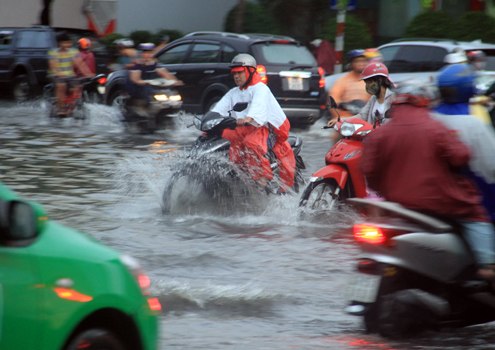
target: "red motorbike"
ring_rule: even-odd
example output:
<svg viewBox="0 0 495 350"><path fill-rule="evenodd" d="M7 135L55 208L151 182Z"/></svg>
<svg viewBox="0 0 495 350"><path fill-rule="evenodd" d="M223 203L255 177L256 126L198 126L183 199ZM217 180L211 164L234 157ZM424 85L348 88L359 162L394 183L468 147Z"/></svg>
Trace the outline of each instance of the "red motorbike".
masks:
<svg viewBox="0 0 495 350"><path fill-rule="evenodd" d="M306 188L303 193L299 203L300 207L304 207L316 210L328 210L334 208L339 201L354 197L363 198L367 196L367 190L365 178L361 171L360 166L363 146L362 141L373 129L373 125L359 118L350 117L343 119L339 117L338 121L333 128L343 137L333 145L325 155L325 166L313 173ZM331 108L335 108L334 103Z"/></svg>

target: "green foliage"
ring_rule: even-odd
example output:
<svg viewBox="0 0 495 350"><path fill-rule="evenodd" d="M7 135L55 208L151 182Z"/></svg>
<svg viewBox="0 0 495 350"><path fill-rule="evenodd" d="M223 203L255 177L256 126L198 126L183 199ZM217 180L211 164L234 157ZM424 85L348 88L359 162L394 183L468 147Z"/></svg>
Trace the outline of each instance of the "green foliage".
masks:
<svg viewBox="0 0 495 350"><path fill-rule="evenodd" d="M246 1L244 18L242 30L239 32L246 33L269 33L276 34L280 33L280 29L268 12L259 4ZM238 4L227 14L224 25L224 30L230 32L235 32L235 20Z"/></svg>
<svg viewBox="0 0 495 350"><path fill-rule="evenodd" d="M454 33L455 39L470 41L480 39L485 42L490 42L495 43L495 19L484 13L480 12L468 12L461 16L456 23L456 27Z"/></svg>
<svg viewBox="0 0 495 350"><path fill-rule="evenodd" d="M470 41L480 39L485 42L495 42L495 19L482 12L468 12L456 20L445 13L437 11L427 11L416 16L409 24L406 29L405 37L426 38L445 38L466 41Z"/></svg>
<svg viewBox="0 0 495 350"><path fill-rule="evenodd" d="M346 17L344 40L344 51L346 52L353 49L363 49L373 47L373 41L369 29L365 23L351 15L347 14ZM325 23L319 36L320 37L331 41L335 41L336 31L336 18L331 18Z"/></svg>
<svg viewBox="0 0 495 350"><path fill-rule="evenodd" d="M418 38L452 38L452 35L456 26L454 19L444 12L438 11L425 11L414 18L406 28L405 37Z"/></svg>
<svg viewBox="0 0 495 350"><path fill-rule="evenodd" d="M103 37L99 40L102 44L108 48L113 49L113 42L118 39L120 39L126 37L122 34L118 33L113 33Z"/></svg>
<svg viewBox="0 0 495 350"><path fill-rule="evenodd" d="M129 34L129 37L134 41L135 45L137 45L141 43L152 42L153 40L153 35L150 31L142 30L136 30L138 31L134 31Z"/></svg>
<svg viewBox="0 0 495 350"><path fill-rule="evenodd" d="M181 32L177 30L166 29L162 29L152 35L152 40L155 44L159 44L162 40L165 35L168 35L170 39L169 41L171 42L185 35Z"/></svg>

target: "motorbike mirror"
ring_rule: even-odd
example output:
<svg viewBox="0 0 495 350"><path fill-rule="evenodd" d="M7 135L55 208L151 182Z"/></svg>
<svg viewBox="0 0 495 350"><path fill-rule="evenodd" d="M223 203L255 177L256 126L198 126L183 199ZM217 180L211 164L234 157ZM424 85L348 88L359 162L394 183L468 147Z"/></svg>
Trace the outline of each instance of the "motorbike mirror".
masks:
<svg viewBox="0 0 495 350"><path fill-rule="evenodd" d="M240 112L246 109L248 105L248 103L246 102L238 102L233 106L232 110L236 112Z"/></svg>
<svg viewBox="0 0 495 350"><path fill-rule="evenodd" d="M327 103L330 109L331 108L337 108L337 104L335 100L332 96L330 96L328 97L328 101Z"/></svg>

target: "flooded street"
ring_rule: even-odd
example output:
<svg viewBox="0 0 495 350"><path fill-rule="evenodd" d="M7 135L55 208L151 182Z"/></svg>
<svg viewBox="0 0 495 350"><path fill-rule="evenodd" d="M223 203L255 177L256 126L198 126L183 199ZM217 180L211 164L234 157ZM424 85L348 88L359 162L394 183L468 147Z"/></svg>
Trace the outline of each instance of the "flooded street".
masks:
<svg viewBox="0 0 495 350"><path fill-rule="evenodd" d="M345 229L357 218L351 211L331 212L327 219L318 223L300 219L298 215L298 195L268 198L257 207L220 215L206 211L202 213L163 215L161 208L162 193L171 174L170 168L183 159L183 149L199 135L196 129L188 127L193 117L186 115L178 116L174 127L149 135L131 134L123 127L115 110L105 106L89 105L91 116L87 121L65 120L54 122L45 117L37 104L19 106L3 101L0 105L0 180L22 195L41 203L52 218L89 234L108 245L137 258L152 278L154 293L159 296L164 310L161 320L161 349L260 349L275 350L298 349L398 349L491 349L495 343L494 324L427 334L413 340L396 342L365 334L360 319L347 315L343 311L346 304L346 285L358 251ZM305 178L324 163L323 157L329 146L328 131L322 130L323 120L307 130L294 130L303 140L303 157L307 166ZM228 203L234 209L237 203Z"/></svg>

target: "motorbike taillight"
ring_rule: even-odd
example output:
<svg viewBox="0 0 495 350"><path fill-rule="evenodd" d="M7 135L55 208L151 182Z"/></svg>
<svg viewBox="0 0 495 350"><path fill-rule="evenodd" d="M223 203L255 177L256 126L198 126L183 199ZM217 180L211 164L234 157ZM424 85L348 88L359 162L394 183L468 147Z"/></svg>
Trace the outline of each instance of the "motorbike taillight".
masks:
<svg viewBox="0 0 495 350"><path fill-rule="evenodd" d="M384 244L386 241L386 236L381 228L373 225L367 224L355 224L353 227L353 235L355 240L362 243L375 244Z"/></svg>
<svg viewBox="0 0 495 350"><path fill-rule="evenodd" d="M102 77L97 80L97 81L99 85L105 85L107 80L107 78L106 77Z"/></svg>
<svg viewBox="0 0 495 350"><path fill-rule="evenodd" d="M319 83L319 88L324 88L325 86L325 71L322 67L318 67L318 72L320 76Z"/></svg>

